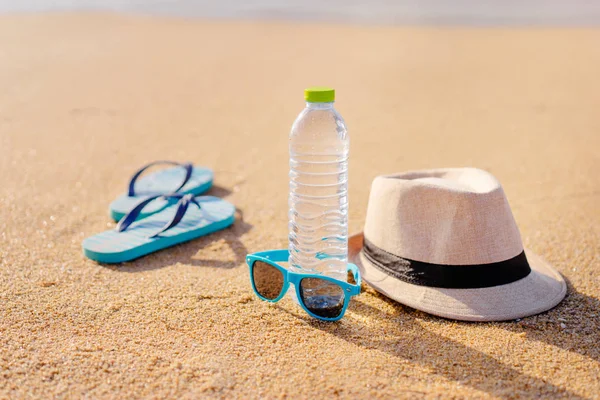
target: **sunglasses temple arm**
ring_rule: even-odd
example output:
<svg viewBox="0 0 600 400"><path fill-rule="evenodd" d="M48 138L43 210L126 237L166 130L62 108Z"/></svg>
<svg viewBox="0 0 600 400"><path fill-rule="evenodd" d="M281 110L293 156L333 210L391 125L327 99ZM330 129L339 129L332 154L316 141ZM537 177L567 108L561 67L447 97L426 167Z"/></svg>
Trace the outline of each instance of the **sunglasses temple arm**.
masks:
<svg viewBox="0 0 600 400"><path fill-rule="evenodd" d="M289 252L286 248L282 250L271 250L254 253L252 255L268 259L272 261L279 262L287 262L289 258Z"/></svg>
<svg viewBox="0 0 600 400"><path fill-rule="evenodd" d="M361 286L362 282L360 274L358 268L355 264L349 264L349 269L352 273L354 278L356 291L355 292L356 295L360 294Z"/></svg>

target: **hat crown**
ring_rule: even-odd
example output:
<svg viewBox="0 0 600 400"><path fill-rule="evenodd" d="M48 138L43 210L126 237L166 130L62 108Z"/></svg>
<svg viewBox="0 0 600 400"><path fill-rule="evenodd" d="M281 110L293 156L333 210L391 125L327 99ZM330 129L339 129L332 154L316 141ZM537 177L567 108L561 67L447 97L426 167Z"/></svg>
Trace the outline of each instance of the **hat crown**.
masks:
<svg viewBox="0 0 600 400"><path fill-rule="evenodd" d="M377 177L372 184L365 226L365 237L376 246L392 254L411 260L446 265L474 265L494 263L510 259L523 252L522 240L504 192L498 180L488 172L473 168L455 168L413 172Z"/></svg>

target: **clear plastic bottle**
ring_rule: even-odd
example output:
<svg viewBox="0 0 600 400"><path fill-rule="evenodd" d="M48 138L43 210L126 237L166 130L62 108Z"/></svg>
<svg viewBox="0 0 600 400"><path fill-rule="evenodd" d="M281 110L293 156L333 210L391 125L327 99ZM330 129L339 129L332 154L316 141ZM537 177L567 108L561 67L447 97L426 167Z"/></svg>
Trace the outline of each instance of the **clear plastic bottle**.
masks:
<svg viewBox="0 0 600 400"><path fill-rule="evenodd" d="M349 139L345 122L333 106L336 94L332 88L310 88L305 91L306 107L298 116L292 127L289 139L290 161L289 230L289 268L297 272L319 273L346 281L347 274L348 232L348 165Z"/></svg>

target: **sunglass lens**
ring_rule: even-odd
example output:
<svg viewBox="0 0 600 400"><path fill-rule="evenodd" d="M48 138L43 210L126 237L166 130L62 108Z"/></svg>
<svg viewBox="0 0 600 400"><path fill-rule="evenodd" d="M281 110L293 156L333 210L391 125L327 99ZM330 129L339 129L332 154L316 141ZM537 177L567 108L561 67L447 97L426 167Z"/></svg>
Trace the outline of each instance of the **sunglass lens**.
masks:
<svg viewBox="0 0 600 400"><path fill-rule="evenodd" d="M305 307L314 314L323 318L334 318L339 317L343 309L345 296L342 287L332 282L318 278L305 278L300 281L300 292L301 298Z"/></svg>
<svg viewBox="0 0 600 400"><path fill-rule="evenodd" d="M281 294L284 284L284 277L282 272L274 266L261 261L255 261L252 269L253 271L253 279L255 287L260 296L269 300L274 300Z"/></svg>

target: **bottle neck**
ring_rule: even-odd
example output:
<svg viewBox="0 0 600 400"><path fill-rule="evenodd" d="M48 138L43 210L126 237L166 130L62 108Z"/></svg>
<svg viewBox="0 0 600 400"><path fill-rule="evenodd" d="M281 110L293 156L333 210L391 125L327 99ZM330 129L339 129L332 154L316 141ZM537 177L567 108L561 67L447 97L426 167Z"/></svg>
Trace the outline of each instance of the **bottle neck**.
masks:
<svg viewBox="0 0 600 400"><path fill-rule="evenodd" d="M306 102L306 107L312 109L324 110L329 109L333 109L334 103L335 102L326 102L328 103L320 102Z"/></svg>

